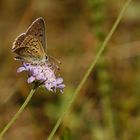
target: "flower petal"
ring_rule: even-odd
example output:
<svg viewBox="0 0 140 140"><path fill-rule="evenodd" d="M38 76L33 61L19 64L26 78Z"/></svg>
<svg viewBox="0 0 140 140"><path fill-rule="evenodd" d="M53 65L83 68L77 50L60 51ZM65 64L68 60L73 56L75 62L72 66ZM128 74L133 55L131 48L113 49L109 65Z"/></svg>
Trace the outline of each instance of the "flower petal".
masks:
<svg viewBox="0 0 140 140"><path fill-rule="evenodd" d="M61 89L65 88L65 85L63 84L59 84L61 85L56 86Z"/></svg>
<svg viewBox="0 0 140 140"><path fill-rule="evenodd" d="M60 77L56 79L56 83L59 84L61 84L63 82L63 78L60 78Z"/></svg>
<svg viewBox="0 0 140 140"><path fill-rule="evenodd" d="M27 63L24 62L23 65L25 67L27 71L31 68L31 64Z"/></svg>
<svg viewBox="0 0 140 140"><path fill-rule="evenodd" d="M35 77L31 76L30 76L27 81L29 83L33 83L31 82L35 81Z"/></svg>
<svg viewBox="0 0 140 140"><path fill-rule="evenodd" d="M37 80L44 81L46 80L46 77L42 74L44 73L41 73L37 75L36 78Z"/></svg>
<svg viewBox="0 0 140 140"><path fill-rule="evenodd" d="M18 74L19 73L23 71L26 71L26 68L24 67L19 67L17 70Z"/></svg>
<svg viewBox="0 0 140 140"><path fill-rule="evenodd" d="M35 76L39 74L41 72L36 68L32 68L34 69L31 69L32 74Z"/></svg>
<svg viewBox="0 0 140 140"><path fill-rule="evenodd" d="M51 84L49 83L45 83L45 88L50 91L53 91L52 88Z"/></svg>

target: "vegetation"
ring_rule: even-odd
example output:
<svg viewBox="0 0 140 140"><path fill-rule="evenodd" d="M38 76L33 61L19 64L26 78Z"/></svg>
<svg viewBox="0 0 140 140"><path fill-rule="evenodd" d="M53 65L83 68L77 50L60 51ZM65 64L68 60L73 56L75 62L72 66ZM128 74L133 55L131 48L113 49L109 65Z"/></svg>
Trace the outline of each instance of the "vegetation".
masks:
<svg viewBox="0 0 140 140"><path fill-rule="evenodd" d="M98 56L100 59L96 60L101 47L106 47L102 44L110 31L120 12L123 6L125 6L125 1L101 0L90 0L86 1L82 0L65 0L61 1L57 0L53 1L49 0L36 0L32 1L26 0L22 1L14 0L11 2L7 0L2 0L0 3L1 10L0 35L0 62L1 66L0 73L0 131L8 123L23 103L26 98L33 87L26 83L27 76L26 73L19 74L15 73L21 62L14 61L11 51L12 44L17 35L25 31L32 21L38 17L42 16L45 20L47 24L47 53L55 57L61 61L61 75L64 79L66 86L64 94L48 92L46 89L38 89L33 96L28 105L16 121L3 137L4 140L22 140L26 139L37 140L43 140L48 138L60 116L64 113L68 103L73 102L72 107L67 110L65 117L60 120L60 124L53 138L55 140L69 140L73 139L80 140L140 140L140 114L139 110L140 106L139 98L140 88L139 89L140 81L140 64L139 66L140 58L139 37L140 33L139 28L140 22L139 18L140 14L140 2L137 0L131 2L124 15L119 25L110 40L102 56ZM84 84L78 90L77 88L93 60L96 63L88 78ZM75 89L77 89L76 96L75 93ZM70 100L75 96L74 100Z"/></svg>

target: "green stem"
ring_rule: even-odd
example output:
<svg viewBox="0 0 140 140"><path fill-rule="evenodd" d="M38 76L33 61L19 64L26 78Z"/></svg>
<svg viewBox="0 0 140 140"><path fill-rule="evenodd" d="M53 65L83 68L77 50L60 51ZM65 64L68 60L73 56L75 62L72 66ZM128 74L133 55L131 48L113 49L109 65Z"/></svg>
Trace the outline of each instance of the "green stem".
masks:
<svg viewBox="0 0 140 140"><path fill-rule="evenodd" d="M101 47L96 56L92 62L86 73L78 86L75 92L69 101L67 105L57 121L55 125L47 139L47 140L51 140L53 137L60 124L61 123L64 116L68 111L70 107L74 101L80 91L82 87L86 81L92 70L99 59L107 44L115 31L123 16L125 11L129 4L132 0L127 0L122 9L119 15L111 29L104 41L102 45L101 46Z"/></svg>
<svg viewBox="0 0 140 140"><path fill-rule="evenodd" d="M8 123L3 129L0 134L0 138L1 140L3 136L7 131L13 124L18 118L21 113L22 113L24 109L27 105L31 99L31 98L33 95L37 87L36 84L35 86L30 92L26 99L20 108Z"/></svg>

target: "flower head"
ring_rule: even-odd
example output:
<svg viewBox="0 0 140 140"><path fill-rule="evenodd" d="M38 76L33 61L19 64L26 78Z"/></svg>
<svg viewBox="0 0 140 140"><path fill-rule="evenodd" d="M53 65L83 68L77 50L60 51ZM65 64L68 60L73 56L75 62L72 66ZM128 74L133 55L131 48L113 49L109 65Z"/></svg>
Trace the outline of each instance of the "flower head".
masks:
<svg viewBox="0 0 140 140"><path fill-rule="evenodd" d="M37 82L38 82L48 90L54 92L56 92L56 89L60 89L60 90L63 94L63 90L65 86L63 83L63 79L60 77L56 77L54 70L49 66L47 62L42 64L36 64L26 63L24 62L22 67L19 67L17 71L18 72L27 71L29 75L29 77L27 81L28 83Z"/></svg>

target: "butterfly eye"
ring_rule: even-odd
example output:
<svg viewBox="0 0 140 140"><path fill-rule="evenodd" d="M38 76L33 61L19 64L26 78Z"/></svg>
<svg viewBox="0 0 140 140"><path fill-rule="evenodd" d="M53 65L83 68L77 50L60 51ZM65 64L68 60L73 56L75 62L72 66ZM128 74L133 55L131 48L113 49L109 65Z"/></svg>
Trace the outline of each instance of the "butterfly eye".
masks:
<svg viewBox="0 0 140 140"><path fill-rule="evenodd" d="M48 56L46 54L46 60L48 60Z"/></svg>

